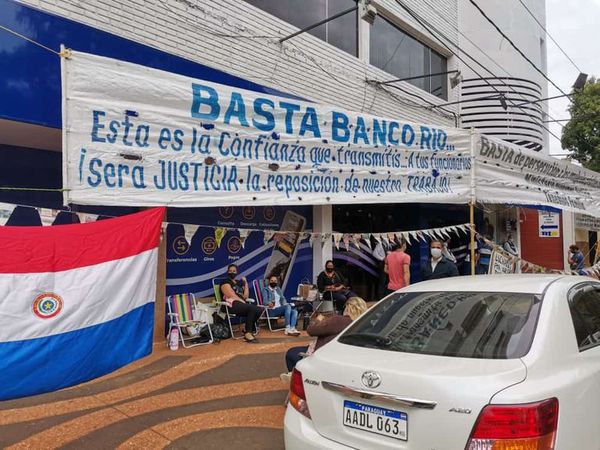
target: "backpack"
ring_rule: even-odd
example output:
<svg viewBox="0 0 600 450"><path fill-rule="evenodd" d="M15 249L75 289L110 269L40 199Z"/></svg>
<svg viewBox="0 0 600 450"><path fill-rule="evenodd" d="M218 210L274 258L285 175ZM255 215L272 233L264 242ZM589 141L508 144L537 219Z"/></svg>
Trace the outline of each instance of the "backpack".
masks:
<svg viewBox="0 0 600 450"><path fill-rule="evenodd" d="M222 318L216 311L213 315L213 323L211 326L211 330L214 338L220 340L227 339L231 338L231 334L229 326L226 320Z"/></svg>

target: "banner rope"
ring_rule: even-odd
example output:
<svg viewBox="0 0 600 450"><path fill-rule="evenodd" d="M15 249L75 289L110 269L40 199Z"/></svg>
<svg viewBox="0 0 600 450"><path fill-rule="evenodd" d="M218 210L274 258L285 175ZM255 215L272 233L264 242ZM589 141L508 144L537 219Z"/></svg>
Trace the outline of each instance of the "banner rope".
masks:
<svg viewBox="0 0 600 450"><path fill-rule="evenodd" d="M50 52L60 57L66 57L71 52L68 50L63 51L65 52L60 52L46 46L28 37L9 28L2 25L0 25L0 29L1 29L22 39L40 47L41 48Z"/></svg>

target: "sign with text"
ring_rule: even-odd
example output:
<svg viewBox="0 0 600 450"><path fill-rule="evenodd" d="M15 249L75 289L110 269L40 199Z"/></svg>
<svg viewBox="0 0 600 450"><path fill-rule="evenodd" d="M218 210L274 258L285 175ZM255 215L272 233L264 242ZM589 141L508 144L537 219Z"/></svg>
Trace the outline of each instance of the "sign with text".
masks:
<svg viewBox="0 0 600 450"><path fill-rule="evenodd" d="M560 237L560 214L555 212L538 211L539 215L539 237Z"/></svg>
<svg viewBox="0 0 600 450"><path fill-rule="evenodd" d="M489 268L489 274L510 274L517 273L519 266L518 262L518 258L512 256L507 253L496 248L492 253L491 260Z"/></svg>
<svg viewBox="0 0 600 450"><path fill-rule="evenodd" d="M239 89L107 58L74 52L71 57L63 60L64 132L63 166L66 202L109 205L167 206L302 205L308 204L410 202L467 203L470 191L469 132L344 111L333 107Z"/></svg>
<svg viewBox="0 0 600 450"><path fill-rule="evenodd" d="M478 201L497 203L537 205L547 205L566 210L584 213L600 217L600 174L572 164L487 136L477 135L475 147L475 166L476 196Z"/></svg>

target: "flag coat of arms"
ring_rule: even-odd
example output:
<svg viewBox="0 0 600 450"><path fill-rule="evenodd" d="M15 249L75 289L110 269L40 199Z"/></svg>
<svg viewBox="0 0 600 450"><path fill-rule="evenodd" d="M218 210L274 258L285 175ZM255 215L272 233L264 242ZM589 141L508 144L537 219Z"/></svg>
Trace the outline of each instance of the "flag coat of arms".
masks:
<svg viewBox="0 0 600 450"><path fill-rule="evenodd" d="M151 353L153 330L158 248L164 208L157 208L126 216L89 223L46 227L0 227L0 401L57 390L99 377Z"/></svg>

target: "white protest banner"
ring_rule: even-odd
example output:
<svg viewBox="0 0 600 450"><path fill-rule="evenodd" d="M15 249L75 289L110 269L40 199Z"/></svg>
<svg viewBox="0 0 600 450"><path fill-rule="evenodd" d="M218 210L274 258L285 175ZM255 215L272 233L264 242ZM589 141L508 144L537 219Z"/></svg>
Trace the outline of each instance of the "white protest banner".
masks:
<svg viewBox="0 0 600 450"><path fill-rule="evenodd" d="M502 251L497 248L495 248L492 253L488 274L512 274L517 272L519 266L518 259Z"/></svg>
<svg viewBox="0 0 600 450"><path fill-rule="evenodd" d="M62 58L63 106L63 171L65 203L144 206L164 205L180 207L251 205L270 205L408 202L467 203L470 192L470 134L464 130L407 123L398 118L382 118L344 111L333 107L230 87L112 59L72 51L68 58Z"/></svg>
<svg viewBox="0 0 600 450"><path fill-rule="evenodd" d="M499 140L478 134L475 147L476 199L480 201L495 203L516 203L538 205L546 205L600 217L600 174L572 164Z"/></svg>

